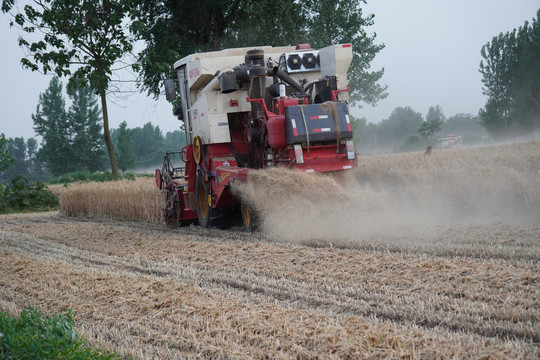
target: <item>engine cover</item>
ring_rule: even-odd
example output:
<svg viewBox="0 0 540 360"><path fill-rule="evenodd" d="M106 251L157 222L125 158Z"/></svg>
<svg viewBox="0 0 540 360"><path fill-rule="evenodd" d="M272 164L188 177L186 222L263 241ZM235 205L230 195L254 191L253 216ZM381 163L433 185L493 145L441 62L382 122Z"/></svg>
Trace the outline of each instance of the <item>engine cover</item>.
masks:
<svg viewBox="0 0 540 360"><path fill-rule="evenodd" d="M342 102L335 102L330 101L320 104L316 104L292 106L286 107L285 111L286 123L286 132L287 144L295 144L308 142L308 136L310 143L320 142L335 141L339 139L349 139L353 136L347 104Z"/></svg>

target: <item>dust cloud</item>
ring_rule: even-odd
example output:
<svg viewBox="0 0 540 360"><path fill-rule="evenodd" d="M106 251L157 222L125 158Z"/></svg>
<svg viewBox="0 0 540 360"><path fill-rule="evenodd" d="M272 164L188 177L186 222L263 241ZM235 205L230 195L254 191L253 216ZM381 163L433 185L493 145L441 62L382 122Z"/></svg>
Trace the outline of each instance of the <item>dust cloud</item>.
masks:
<svg viewBox="0 0 540 360"><path fill-rule="evenodd" d="M524 148L515 149L510 146L499 148L439 152L428 158L418 153L401 154L358 159L360 166L354 170L335 175L302 173L291 170L275 168L251 173L247 184L237 184L233 190L261 214L261 230L269 237L279 241L311 243L325 245L337 243L396 241L431 241L433 232L446 232L454 226L466 224L491 224L495 223L540 225L540 175L538 168L540 161L540 143L536 142Z"/></svg>

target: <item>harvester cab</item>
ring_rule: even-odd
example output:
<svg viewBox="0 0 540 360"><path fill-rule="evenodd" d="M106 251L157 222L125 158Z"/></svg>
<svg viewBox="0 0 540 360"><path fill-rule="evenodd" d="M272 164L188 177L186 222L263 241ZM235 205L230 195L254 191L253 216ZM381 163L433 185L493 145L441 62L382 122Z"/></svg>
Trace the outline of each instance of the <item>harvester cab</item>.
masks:
<svg viewBox="0 0 540 360"><path fill-rule="evenodd" d="M294 47L277 47L239 48L189 55L174 63L178 79L165 81L167 100L177 102L174 113L184 124L187 146L175 153L167 153L162 169L156 170L156 184L164 192L165 202L163 217L166 224L174 225L197 222L204 227L224 227L241 215L246 228L252 229L256 224L253 204L246 204L232 194L229 186L235 181L248 182L250 172L271 167L286 167L305 172L343 171L357 166L348 103L349 92L347 72L352 60L351 44L332 45L316 51L305 44ZM185 163L183 171L170 165L170 158L175 154Z"/></svg>

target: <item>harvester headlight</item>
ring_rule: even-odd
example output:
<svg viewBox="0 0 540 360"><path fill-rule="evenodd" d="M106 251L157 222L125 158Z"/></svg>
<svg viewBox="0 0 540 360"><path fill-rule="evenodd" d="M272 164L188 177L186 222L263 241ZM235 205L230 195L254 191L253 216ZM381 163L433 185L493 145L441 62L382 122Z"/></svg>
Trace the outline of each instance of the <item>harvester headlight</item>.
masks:
<svg viewBox="0 0 540 360"><path fill-rule="evenodd" d="M295 144L294 146L294 150L296 162L296 164L302 164L304 163L302 146L299 144Z"/></svg>
<svg viewBox="0 0 540 360"><path fill-rule="evenodd" d="M347 159L352 160L355 158L355 153L353 140L348 140L344 143L346 144L347 155Z"/></svg>

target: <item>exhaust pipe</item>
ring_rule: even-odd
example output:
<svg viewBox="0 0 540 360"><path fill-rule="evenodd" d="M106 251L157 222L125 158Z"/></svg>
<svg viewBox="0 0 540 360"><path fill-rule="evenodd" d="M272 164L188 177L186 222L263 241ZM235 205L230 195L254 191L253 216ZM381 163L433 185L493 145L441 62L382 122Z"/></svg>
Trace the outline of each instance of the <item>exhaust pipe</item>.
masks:
<svg viewBox="0 0 540 360"><path fill-rule="evenodd" d="M250 50L246 53L246 58L251 65L248 72L249 78L248 96L253 99L263 98L265 97L266 83L267 71L264 62L264 51L260 49L256 49ZM257 114L257 118L263 118L263 110L260 104L252 101L252 110Z"/></svg>

